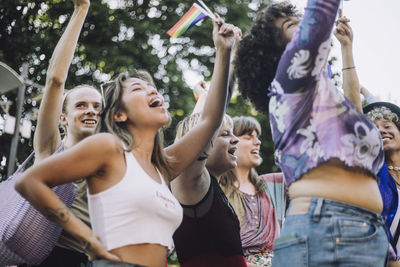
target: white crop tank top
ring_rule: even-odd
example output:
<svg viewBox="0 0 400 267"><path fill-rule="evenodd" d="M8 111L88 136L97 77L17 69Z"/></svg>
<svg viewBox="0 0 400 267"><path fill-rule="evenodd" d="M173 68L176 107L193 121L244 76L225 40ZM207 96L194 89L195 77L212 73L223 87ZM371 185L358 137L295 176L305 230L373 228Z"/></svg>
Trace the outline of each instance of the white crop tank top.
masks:
<svg viewBox="0 0 400 267"><path fill-rule="evenodd" d="M95 194L88 194L88 200L89 212L93 231L99 236L102 243L108 251L110 250L128 245L148 243L157 244L168 247L169 249L173 248L173 244L172 235L181 223L183 215L183 211L181 206L172 194L166 184L162 176L158 170L162 183L160 184L151 178L142 168L136 160L132 153L125 151L126 167L126 172L124 176L118 183L102 192Z"/></svg>

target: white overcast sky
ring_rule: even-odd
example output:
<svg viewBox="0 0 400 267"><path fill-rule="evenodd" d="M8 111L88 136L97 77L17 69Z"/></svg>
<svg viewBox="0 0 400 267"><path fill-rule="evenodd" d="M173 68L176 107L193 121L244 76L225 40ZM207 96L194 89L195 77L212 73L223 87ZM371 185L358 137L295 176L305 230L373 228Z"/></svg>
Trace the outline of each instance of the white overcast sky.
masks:
<svg viewBox="0 0 400 267"><path fill-rule="evenodd" d="M344 15L350 19L354 34L353 50L360 83L364 85L368 90L382 101L389 101L400 105L400 17L399 13L400 9L400 0L351 0L349 1L344 1ZM342 68L340 49L340 45L334 37L334 47L331 53L339 59L334 66L334 70L338 71ZM189 86L193 86L195 82L202 79L195 71L187 70L183 73ZM308 0L290 0L303 12Z"/></svg>
<svg viewBox="0 0 400 267"><path fill-rule="evenodd" d="M399 13L400 9L400 0L351 0L344 2L344 15L350 18L354 34L354 42L353 47L354 55L360 82L372 93L379 97L383 101L388 101L400 104L400 17ZM341 69L340 45L336 40L332 53L339 58L337 64ZM307 2L306 0L292 0L302 11Z"/></svg>

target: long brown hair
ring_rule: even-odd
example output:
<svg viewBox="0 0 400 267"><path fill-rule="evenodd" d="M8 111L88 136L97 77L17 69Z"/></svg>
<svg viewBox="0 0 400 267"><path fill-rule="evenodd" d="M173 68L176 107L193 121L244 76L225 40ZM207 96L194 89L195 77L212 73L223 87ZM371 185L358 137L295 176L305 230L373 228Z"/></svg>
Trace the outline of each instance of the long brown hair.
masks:
<svg viewBox="0 0 400 267"><path fill-rule="evenodd" d="M233 117L233 126L234 124L233 131L234 135L238 137L242 136L246 134L250 134L254 131L256 131L257 135L261 135L261 127L258 121L252 117L246 116L241 116L237 117ZM239 189L240 188L234 184L240 182L236 174L234 169L228 171L221 177L220 182L223 185L228 188L227 192L228 194ZM257 192L261 192L265 185L263 180L259 178L259 176L255 168L251 168L249 174L249 179L256 189Z"/></svg>
<svg viewBox="0 0 400 267"><path fill-rule="evenodd" d="M125 151L131 151L134 144L134 137L126 126L126 122L119 122L115 121L114 116L118 112L125 109L122 102L123 87L122 82L129 78L137 78L146 81L155 87L154 82L151 76L147 71L141 70L137 70L131 73L125 72L118 75L118 77L113 80L102 85L102 92L104 100L103 102L104 107L100 116L100 121L97 126L97 132L108 132L120 138L126 146ZM168 177L168 181L171 174L171 169L168 163L168 159L163 149L163 145L164 141L163 136L163 129L161 128L157 133L154 140L154 145L151 158L151 162L160 170L164 177ZM165 125L166 128L169 125Z"/></svg>

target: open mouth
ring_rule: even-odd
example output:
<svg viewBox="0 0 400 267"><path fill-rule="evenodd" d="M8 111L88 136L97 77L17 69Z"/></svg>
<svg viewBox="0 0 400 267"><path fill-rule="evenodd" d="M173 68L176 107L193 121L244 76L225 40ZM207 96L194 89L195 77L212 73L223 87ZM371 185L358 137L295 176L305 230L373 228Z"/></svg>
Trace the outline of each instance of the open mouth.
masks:
<svg viewBox="0 0 400 267"><path fill-rule="evenodd" d="M162 107L163 105L163 103L161 99L157 98L156 98L152 100L149 105L151 108L158 107Z"/></svg>
<svg viewBox="0 0 400 267"><path fill-rule="evenodd" d="M82 124L83 123L86 125L91 126L95 126L97 124L97 120L93 119L86 119L82 120Z"/></svg>
<svg viewBox="0 0 400 267"><path fill-rule="evenodd" d="M392 138L388 137L382 137L382 140L383 142L392 140Z"/></svg>
<svg viewBox="0 0 400 267"><path fill-rule="evenodd" d="M236 147L233 147L229 149L228 152L229 154L234 155L237 149Z"/></svg>
<svg viewBox="0 0 400 267"><path fill-rule="evenodd" d="M254 155L259 155L259 150L252 150L250 153Z"/></svg>

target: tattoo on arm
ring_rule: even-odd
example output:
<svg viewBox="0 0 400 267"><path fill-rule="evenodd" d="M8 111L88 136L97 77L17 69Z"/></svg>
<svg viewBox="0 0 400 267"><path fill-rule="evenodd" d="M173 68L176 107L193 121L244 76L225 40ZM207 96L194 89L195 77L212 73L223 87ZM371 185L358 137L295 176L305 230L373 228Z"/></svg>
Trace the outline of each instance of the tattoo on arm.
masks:
<svg viewBox="0 0 400 267"><path fill-rule="evenodd" d="M82 247L83 251L86 251L90 249L91 245L89 241L85 241L85 243L84 241Z"/></svg>
<svg viewBox="0 0 400 267"><path fill-rule="evenodd" d="M43 210L43 215L44 213L45 217L54 222L64 224L68 222L70 218L70 212L68 208L64 207L56 209L53 209L49 207L45 207Z"/></svg>
<svg viewBox="0 0 400 267"><path fill-rule="evenodd" d="M203 161L207 159L209 155L205 152L203 152L202 155L201 154L197 160L199 161Z"/></svg>
<svg viewBox="0 0 400 267"><path fill-rule="evenodd" d="M203 161L207 159L209 156L209 154L208 153L204 151L197 160L199 161ZM210 144L210 148L213 148L213 141L211 140Z"/></svg>

